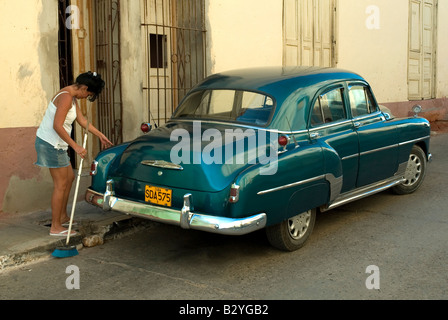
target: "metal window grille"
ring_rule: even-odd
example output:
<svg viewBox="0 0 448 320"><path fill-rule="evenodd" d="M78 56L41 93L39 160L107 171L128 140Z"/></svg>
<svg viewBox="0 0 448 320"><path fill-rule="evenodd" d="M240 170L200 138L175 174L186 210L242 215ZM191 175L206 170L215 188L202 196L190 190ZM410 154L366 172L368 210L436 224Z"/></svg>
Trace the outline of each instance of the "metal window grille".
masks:
<svg viewBox="0 0 448 320"><path fill-rule="evenodd" d="M166 122L171 116L174 109L190 89L205 77L206 69L206 60L205 49L206 45L205 12L204 0L142 0L142 15L143 47L145 51L145 78L143 82L144 100L147 105L149 119L160 125Z"/></svg>
<svg viewBox="0 0 448 320"><path fill-rule="evenodd" d="M115 144L121 143L123 139L122 132L122 106L120 50L120 0L94 0L95 7L96 59L97 59L96 70L102 77L106 83L104 90L98 99L98 128L102 132Z"/></svg>

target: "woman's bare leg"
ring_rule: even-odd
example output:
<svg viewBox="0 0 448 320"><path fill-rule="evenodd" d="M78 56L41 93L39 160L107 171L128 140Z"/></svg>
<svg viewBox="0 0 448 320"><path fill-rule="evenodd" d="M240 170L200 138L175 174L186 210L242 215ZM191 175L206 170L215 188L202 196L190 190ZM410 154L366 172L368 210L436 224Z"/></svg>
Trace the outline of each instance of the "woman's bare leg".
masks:
<svg viewBox="0 0 448 320"><path fill-rule="evenodd" d="M70 194L71 183L69 187L69 185L73 180L70 181L68 171L68 169L72 170L70 166L63 168L53 168L49 170L53 179L54 188L51 201L52 215L52 224L50 230L51 233L59 233L66 230L68 230L62 226L61 215L64 210L64 215L66 215L66 207L68 199L67 193Z"/></svg>

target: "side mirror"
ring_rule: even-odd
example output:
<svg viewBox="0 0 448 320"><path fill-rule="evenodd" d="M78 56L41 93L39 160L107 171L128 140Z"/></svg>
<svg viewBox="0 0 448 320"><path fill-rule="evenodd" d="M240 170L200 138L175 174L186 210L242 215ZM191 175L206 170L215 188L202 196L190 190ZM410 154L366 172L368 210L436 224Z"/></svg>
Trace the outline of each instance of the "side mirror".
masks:
<svg viewBox="0 0 448 320"><path fill-rule="evenodd" d="M423 110L421 106L419 105L415 105L412 109L412 110L414 113L414 117L418 117L419 115L422 111Z"/></svg>

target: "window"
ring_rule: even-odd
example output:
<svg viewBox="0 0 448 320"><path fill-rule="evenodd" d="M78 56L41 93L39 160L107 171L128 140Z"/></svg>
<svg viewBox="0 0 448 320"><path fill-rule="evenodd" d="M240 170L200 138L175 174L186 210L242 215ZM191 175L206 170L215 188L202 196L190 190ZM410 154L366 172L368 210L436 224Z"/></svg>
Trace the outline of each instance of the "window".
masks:
<svg viewBox="0 0 448 320"><path fill-rule="evenodd" d="M350 103L351 107L352 116L355 117L364 115L372 113L377 110L371 93L367 87L363 86L352 86L349 90Z"/></svg>
<svg viewBox="0 0 448 320"><path fill-rule="evenodd" d="M167 39L166 35L150 34L150 68L167 68L167 49L166 47Z"/></svg>
<svg viewBox="0 0 448 320"><path fill-rule="evenodd" d="M343 88L339 88L319 96L314 105L312 114L311 119L311 124L314 126L320 125L325 123L329 123L345 119L347 118L343 101Z"/></svg>
<svg viewBox="0 0 448 320"><path fill-rule="evenodd" d="M269 120L274 109L274 100L270 97L259 93L237 90L204 90L192 93L186 98L176 111L173 118L194 118L228 121L234 121L259 125L266 125Z"/></svg>

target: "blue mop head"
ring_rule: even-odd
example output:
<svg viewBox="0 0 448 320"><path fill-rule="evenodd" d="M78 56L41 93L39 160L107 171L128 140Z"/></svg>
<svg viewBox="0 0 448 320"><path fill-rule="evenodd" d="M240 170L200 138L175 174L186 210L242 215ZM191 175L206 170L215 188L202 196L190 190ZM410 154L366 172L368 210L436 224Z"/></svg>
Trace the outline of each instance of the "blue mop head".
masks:
<svg viewBox="0 0 448 320"><path fill-rule="evenodd" d="M75 256L79 254L77 248L76 250L76 246L66 246L64 247L60 247L56 248L52 254L53 257L60 258L64 258L71 257Z"/></svg>

